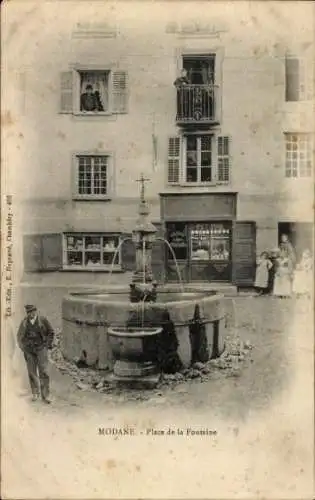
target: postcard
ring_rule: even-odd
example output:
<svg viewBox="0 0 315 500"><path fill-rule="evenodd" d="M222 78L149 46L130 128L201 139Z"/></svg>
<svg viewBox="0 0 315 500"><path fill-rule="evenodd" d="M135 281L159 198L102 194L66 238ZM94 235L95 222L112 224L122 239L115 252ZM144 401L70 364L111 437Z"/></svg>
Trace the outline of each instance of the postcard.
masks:
<svg viewBox="0 0 315 500"><path fill-rule="evenodd" d="M151 1L57 2L7 1L2 8L2 309L1 333L2 499L8 499L258 499L314 499L314 244L314 6L312 2Z"/></svg>

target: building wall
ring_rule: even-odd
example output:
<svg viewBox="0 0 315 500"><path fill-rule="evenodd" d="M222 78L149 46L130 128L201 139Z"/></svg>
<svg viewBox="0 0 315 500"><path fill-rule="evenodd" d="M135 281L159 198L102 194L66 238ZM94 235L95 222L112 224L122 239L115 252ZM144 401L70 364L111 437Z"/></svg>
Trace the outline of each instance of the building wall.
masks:
<svg viewBox="0 0 315 500"><path fill-rule="evenodd" d="M130 231L135 221L139 192L138 178L142 172L152 180L145 187L152 211L152 219L158 221L160 217L159 193L167 191L213 192L230 191L238 193L237 216L238 220L253 220L257 222L257 250L277 244L277 220L291 220L312 221L313 188L308 179L285 179L284 174L284 131L314 131L312 109L309 103L285 103L284 58L287 49L303 57L313 53L313 36L312 5L301 2L290 6L290 14L280 3L264 10L260 4L243 3L236 9L227 10L224 4L216 6L215 20L209 7L196 22L212 27L212 33L202 36L166 33L171 20L181 26L192 21L190 9L151 4L134 4L135 12L141 12L140 18L123 9L110 11L103 5L78 7L74 13L69 12L66 23L63 11L49 4L40 7L36 14L43 20L50 16L52 23L45 23L45 30L36 31L36 44L31 43L32 38L20 36L15 42L16 58L8 62L9 71L15 76L12 89L8 89L12 103L11 112L17 125L11 138L18 173L12 181L22 210L21 221L24 233L76 231ZM176 97L173 83L178 73L181 53L218 51L220 58L219 72L222 114L218 133L231 136L231 181L229 186L200 188L184 187L171 188L166 185L168 137L178 133L175 123ZM109 65L128 72L128 113L122 115L91 117L60 114L60 73L76 63L104 68ZM114 153L114 195L112 201L72 201L72 153L82 151L110 151ZM118 27L117 37L90 36L88 27L85 36L76 32L79 23L87 20L93 25L103 20ZM153 131L157 138L157 157L154 163L152 139ZM27 33L34 28L26 21ZM292 35L292 18L296 23Z"/></svg>

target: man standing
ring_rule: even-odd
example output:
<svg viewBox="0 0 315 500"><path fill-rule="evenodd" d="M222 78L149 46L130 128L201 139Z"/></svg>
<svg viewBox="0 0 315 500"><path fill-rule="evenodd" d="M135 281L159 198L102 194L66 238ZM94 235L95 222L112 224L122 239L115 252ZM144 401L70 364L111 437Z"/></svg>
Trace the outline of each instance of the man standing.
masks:
<svg viewBox="0 0 315 500"><path fill-rule="evenodd" d="M23 352L27 367L30 385L32 393L32 400L36 401L40 394L43 401L48 404L51 403L49 391L48 358L48 349L52 348L54 333L52 327L46 318L38 315L37 308L33 305L25 305L26 316L22 321L19 327L17 337L17 341L20 348Z"/></svg>

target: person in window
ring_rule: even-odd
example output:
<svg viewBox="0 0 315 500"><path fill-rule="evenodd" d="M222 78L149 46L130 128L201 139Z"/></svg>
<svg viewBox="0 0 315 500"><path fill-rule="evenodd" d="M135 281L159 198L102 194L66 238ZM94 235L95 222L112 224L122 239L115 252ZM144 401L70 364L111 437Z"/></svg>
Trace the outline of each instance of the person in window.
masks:
<svg viewBox="0 0 315 500"><path fill-rule="evenodd" d="M94 92L91 84L88 84L84 93L81 94L80 105L80 107L81 111L94 112L99 111L103 111L103 107L100 100L100 95L98 91Z"/></svg>
<svg viewBox="0 0 315 500"><path fill-rule="evenodd" d="M183 68L179 77L175 79L174 85L177 90L177 119L182 119L188 117L189 103L189 88L185 88L190 84L190 79L189 81L187 70Z"/></svg>
<svg viewBox="0 0 315 500"><path fill-rule="evenodd" d="M95 97L96 97L97 107L97 111L104 111L104 107L101 100L101 96L99 88L99 83L96 83L96 89L94 93Z"/></svg>

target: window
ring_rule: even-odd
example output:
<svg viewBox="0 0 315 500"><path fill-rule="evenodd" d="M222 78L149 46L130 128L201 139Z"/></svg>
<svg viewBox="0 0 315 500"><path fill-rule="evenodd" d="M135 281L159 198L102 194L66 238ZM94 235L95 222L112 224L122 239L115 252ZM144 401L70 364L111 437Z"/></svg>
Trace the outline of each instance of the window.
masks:
<svg viewBox="0 0 315 500"><path fill-rule="evenodd" d="M218 223L202 224L198 223L192 227L190 232L191 254L191 260L227 261L230 259L230 247L231 231L229 223Z"/></svg>
<svg viewBox="0 0 315 500"><path fill-rule="evenodd" d="M108 156L85 156L77 155L78 195L83 196L96 197L108 195Z"/></svg>
<svg viewBox="0 0 315 500"><path fill-rule="evenodd" d="M209 54L211 55L189 56L183 56L183 60L182 64L183 68L187 71L187 76L190 84L195 85L205 85L214 84L215 80L215 54Z"/></svg>
<svg viewBox="0 0 315 500"><path fill-rule="evenodd" d="M312 174L312 144L311 135L307 134L298 134L288 133L285 135L286 145L286 166L285 173L286 177L297 178L310 177Z"/></svg>
<svg viewBox="0 0 315 500"><path fill-rule="evenodd" d="M64 252L63 267L67 269L76 269L80 270L85 269L111 269L112 265L116 268L121 266L120 236L116 234L108 234L104 235L96 234L66 234L64 237Z"/></svg>
<svg viewBox="0 0 315 500"><path fill-rule="evenodd" d="M109 69L83 69L61 72L60 103L61 113L66 113L84 115L97 115L119 113L127 113L127 73L123 71L113 71Z"/></svg>
<svg viewBox="0 0 315 500"><path fill-rule="evenodd" d="M286 101L290 102L308 100L312 100L311 75L310 67L308 68L305 60L294 57L289 57L287 56L285 60L285 97Z"/></svg>
<svg viewBox="0 0 315 500"><path fill-rule="evenodd" d="M213 134L187 134L180 137L173 137L169 138L168 158L168 184L180 184L227 183L230 179L230 138L227 136L220 136L216 138Z"/></svg>
<svg viewBox="0 0 315 500"><path fill-rule="evenodd" d="M109 86L108 88L109 80L109 72L93 71L79 71L80 85L80 111L85 112L101 112L108 111L109 105L108 98Z"/></svg>
<svg viewBox="0 0 315 500"><path fill-rule="evenodd" d="M212 178L212 136L208 135L197 136L195 135L187 135L185 143L186 144L185 173L186 182L211 182Z"/></svg>
<svg viewBox="0 0 315 500"><path fill-rule="evenodd" d="M167 240L172 250L167 246L168 254L168 260L174 260L174 255L177 260L186 260L188 257L188 244L187 237L186 224L181 222L174 223L167 223Z"/></svg>

